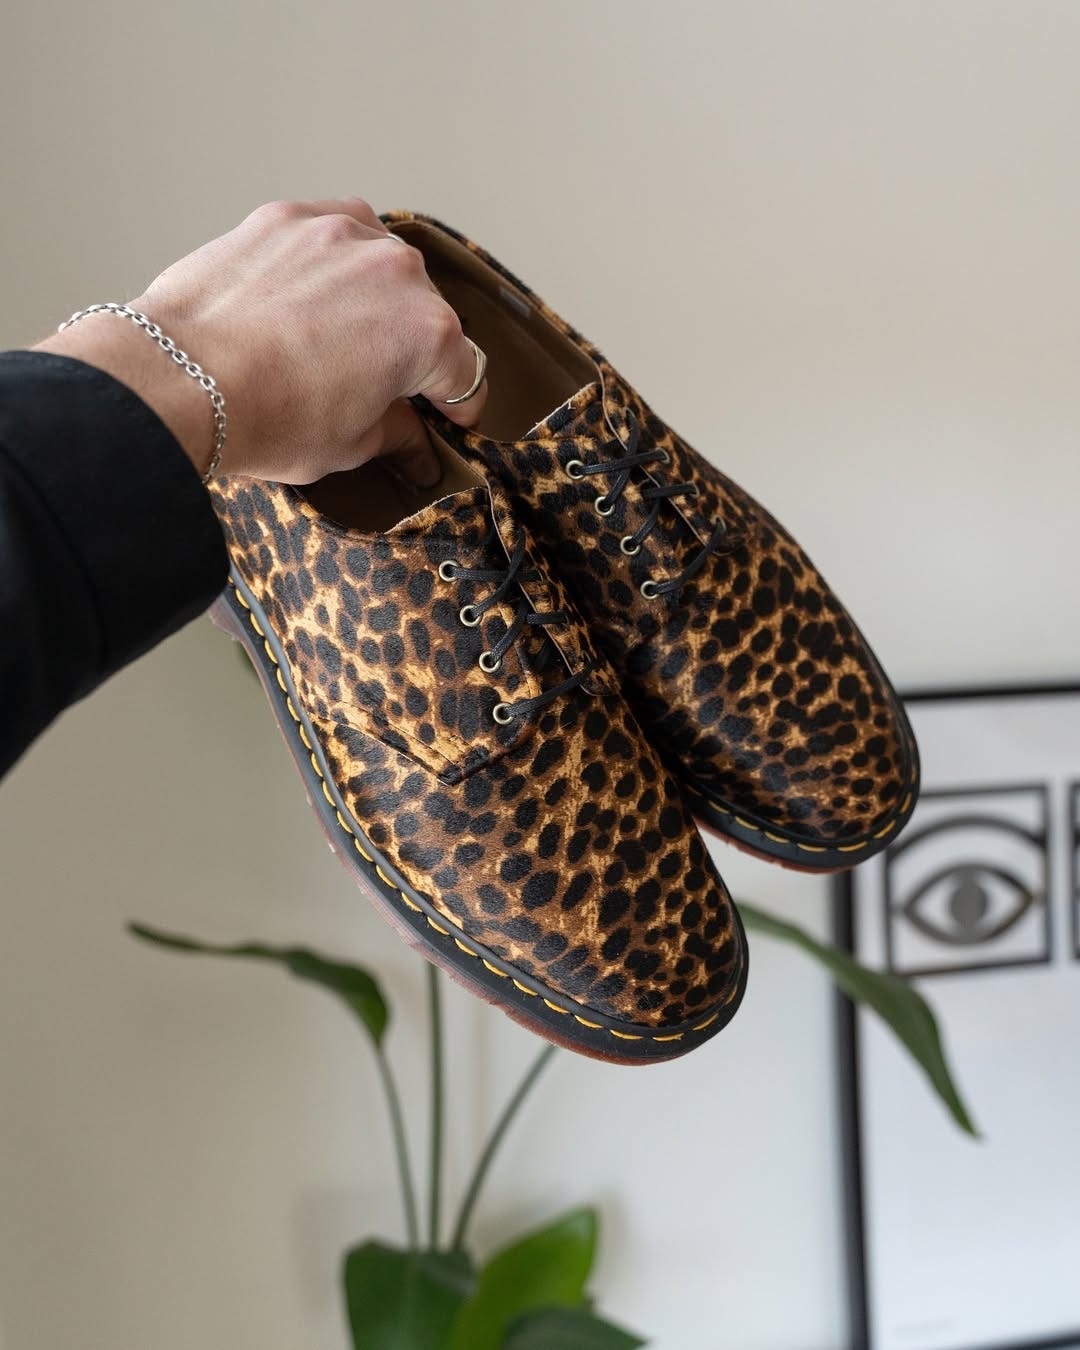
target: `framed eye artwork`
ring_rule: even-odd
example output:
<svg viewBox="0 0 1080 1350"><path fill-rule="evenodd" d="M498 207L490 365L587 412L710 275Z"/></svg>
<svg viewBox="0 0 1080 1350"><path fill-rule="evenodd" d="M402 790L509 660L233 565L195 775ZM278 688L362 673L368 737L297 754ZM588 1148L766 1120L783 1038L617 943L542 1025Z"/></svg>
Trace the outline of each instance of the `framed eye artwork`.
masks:
<svg viewBox="0 0 1080 1350"><path fill-rule="evenodd" d="M905 699L924 762L922 798L906 831L886 851L837 881L837 921L841 939L861 962L910 979L935 1010L952 1068L981 1135L974 1140L954 1127L910 1060L872 1015L842 1003L840 1025L855 1350L1022 1350L1080 1346L1080 686L924 692Z"/></svg>

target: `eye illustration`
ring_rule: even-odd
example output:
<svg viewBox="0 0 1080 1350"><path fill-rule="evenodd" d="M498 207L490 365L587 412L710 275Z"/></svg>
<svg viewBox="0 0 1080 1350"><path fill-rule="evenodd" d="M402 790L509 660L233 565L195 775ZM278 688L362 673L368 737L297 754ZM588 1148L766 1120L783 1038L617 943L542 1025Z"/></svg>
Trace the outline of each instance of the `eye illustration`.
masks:
<svg viewBox="0 0 1080 1350"><path fill-rule="evenodd" d="M1039 899L1009 870L977 862L966 862L945 866L928 878L903 904L903 910L910 922L932 940L958 946L974 945L990 942L1007 932Z"/></svg>
<svg viewBox="0 0 1080 1350"><path fill-rule="evenodd" d="M885 861L884 896L887 917L886 942L889 968L902 975L927 975L1049 961L1050 952L1046 788L1028 787L926 793L907 834L888 852Z"/></svg>

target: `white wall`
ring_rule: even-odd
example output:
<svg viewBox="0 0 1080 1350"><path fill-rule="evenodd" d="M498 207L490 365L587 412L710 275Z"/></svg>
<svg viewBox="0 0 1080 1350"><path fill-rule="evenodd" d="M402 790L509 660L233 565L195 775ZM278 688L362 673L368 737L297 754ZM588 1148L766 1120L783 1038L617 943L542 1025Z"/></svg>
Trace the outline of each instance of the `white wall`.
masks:
<svg viewBox="0 0 1080 1350"><path fill-rule="evenodd" d="M426 207L480 237L590 333L676 424L790 523L835 580L896 677L905 684L1074 674L1078 655L1075 542L1080 416L1080 174L1080 6L1036 0L789 0L547 0L542 4L207 0L166 7L137 0L37 1L6 10L0 28L0 346L30 342L77 305L134 294L165 264L269 197L361 192L378 205ZM276 732L234 649L201 621L63 719L0 790L0 1340L5 1350L345 1349L334 1278L338 1253L351 1238L399 1229L386 1136L369 1055L334 1005L273 972L186 962L137 948L121 931L128 916L224 938L301 940L374 963L404 1004L393 1039L416 1115L424 1103L419 970L330 860ZM480 1229L487 1242L573 1202L597 1201L607 1221L597 1288L610 1312L654 1334L657 1350L839 1350L847 1342L828 987L797 956L759 942L745 1010L718 1042L676 1065L631 1073L563 1056L502 1160ZM532 1042L498 1015L453 996L454 1178ZM722 852L732 889L824 929L824 887Z"/></svg>

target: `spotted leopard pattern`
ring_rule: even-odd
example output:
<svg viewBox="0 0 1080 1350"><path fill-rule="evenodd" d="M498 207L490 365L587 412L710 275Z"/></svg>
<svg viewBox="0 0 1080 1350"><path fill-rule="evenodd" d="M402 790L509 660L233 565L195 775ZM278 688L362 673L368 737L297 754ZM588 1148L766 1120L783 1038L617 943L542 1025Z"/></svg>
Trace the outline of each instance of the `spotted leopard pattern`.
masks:
<svg viewBox="0 0 1080 1350"><path fill-rule="evenodd" d="M576 617L559 637L563 662L540 669L528 642L509 652L497 677L476 678L479 653L506 631L509 609L475 629L461 627L457 609L477 597L461 584L451 599L437 569L442 560L478 566L494 515L501 531L517 528L505 498L482 489L437 503L385 535L364 536L333 526L291 488L230 477L212 492L234 567L261 607L284 648L293 682L344 799L362 830L410 884L465 935L575 1004L643 1028L661 1028L722 1009L739 994L746 955L730 903L670 775L647 742ZM531 696L586 658L599 663L589 685L562 696L532 718L500 728L489 715L495 701ZM536 609L571 607L560 582L527 582Z"/></svg>
<svg viewBox="0 0 1080 1350"><path fill-rule="evenodd" d="M497 443L426 412L464 458L502 479L521 517L574 596L599 643L626 681L624 688L650 737L688 780L711 798L792 841L843 845L886 838L889 826L909 810L918 775L916 745L905 714L870 648L821 574L791 535L762 506L669 428L596 349L475 243L446 230L511 283L595 362L598 378L516 443ZM619 547L645 520L648 508L639 495L647 474L638 469L610 516L595 509L611 478L570 479L568 461L612 460L629 438L631 413L640 427L639 449L664 450L667 463L649 468L647 478L656 484L689 483L693 492L664 504L657 527L633 558ZM728 526L725 541L700 574L672 597L645 599L640 583L677 575L708 539L718 519Z"/></svg>

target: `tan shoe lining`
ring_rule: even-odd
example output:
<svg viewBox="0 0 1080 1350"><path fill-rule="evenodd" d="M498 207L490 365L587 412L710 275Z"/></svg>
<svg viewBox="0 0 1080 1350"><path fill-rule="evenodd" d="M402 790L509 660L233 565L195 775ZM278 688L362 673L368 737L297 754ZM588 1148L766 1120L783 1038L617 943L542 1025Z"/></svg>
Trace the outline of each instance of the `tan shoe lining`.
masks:
<svg viewBox="0 0 1080 1350"><path fill-rule="evenodd" d="M400 222L393 231L423 253L430 278L461 319L464 332L484 350L488 358L488 398L478 429L495 440L517 440L584 386L598 379L595 364L542 314L525 296L463 245L423 222Z"/></svg>

